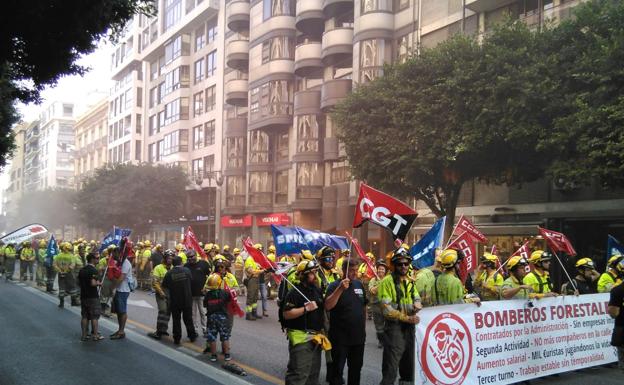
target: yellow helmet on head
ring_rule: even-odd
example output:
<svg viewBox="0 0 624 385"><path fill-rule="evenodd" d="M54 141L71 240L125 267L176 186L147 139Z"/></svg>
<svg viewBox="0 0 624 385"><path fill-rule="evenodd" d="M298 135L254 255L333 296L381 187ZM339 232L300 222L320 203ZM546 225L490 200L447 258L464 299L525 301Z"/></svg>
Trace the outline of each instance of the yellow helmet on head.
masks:
<svg viewBox="0 0 624 385"><path fill-rule="evenodd" d="M96 245L96 241L95 240L91 240L89 243L92 245Z"/></svg>
<svg viewBox="0 0 624 385"><path fill-rule="evenodd" d="M550 253L546 251L542 250L537 250L533 252L532 252L529 258L529 262L532 264L536 264L547 261L550 261L551 257Z"/></svg>
<svg viewBox="0 0 624 385"><path fill-rule="evenodd" d="M454 267L457 263L459 258L458 259L458 254L456 250L452 249L445 249L440 255L440 262L442 267L446 269L449 269Z"/></svg>
<svg viewBox="0 0 624 385"><path fill-rule="evenodd" d="M223 251L226 252L228 252L230 250L230 246L228 245L224 245L223 247Z"/></svg>
<svg viewBox="0 0 624 385"><path fill-rule="evenodd" d="M47 242L44 240L40 240L39 243L39 247L43 247L47 246Z"/></svg>
<svg viewBox="0 0 624 385"><path fill-rule="evenodd" d="M233 254L235 255L239 255L241 252L242 251L238 248L234 248L233 250Z"/></svg>
<svg viewBox="0 0 624 385"><path fill-rule="evenodd" d="M493 254L486 252L481 258L481 263L492 263L496 264L499 260L497 256Z"/></svg>
<svg viewBox="0 0 624 385"><path fill-rule="evenodd" d="M218 244L214 243L212 247L212 249L217 251L218 253L220 250L220 246Z"/></svg>
<svg viewBox="0 0 624 385"><path fill-rule="evenodd" d="M72 250L73 248L72 244L68 242L62 242L60 245L60 250L63 251L68 252Z"/></svg>
<svg viewBox="0 0 624 385"><path fill-rule="evenodd" d="M147 241L144 241L144 246L147 247L151 247L152 245L150 241L149 240L145 240Z"/></svg>
<svg viewBox="0 0 624 385"><path fill-rule="evenodd" d="M343 249L341 250L340 251L340 255L344 257L345 257L349 256L350 252L350 250L348 249Z"/></svg>
<svg viewBox="0 0 624 385"><path fill-rule="evenodd" d="M179 242L176 246L176 250L181 251L185 250L184 249L184 245L183 245L180 243Z"/></svg>
<svg viewBox="0 0 624 385"><path fill-rule="evenodd" d="M258 250L262 250L261 251L263 250L263 245L260 243L256 243L253 247Z"/></svg>
<svg viewBox="0 0 624 385"><path fill-rule="evenodd" d="M524 267L528 265L527 261L522 257L518 255L516 256L510 257L507 263L507 267L509 270L513 270L517 267Z"/></svg>
<svg viewBox="0 0 624 385"><path fill-rule="evenodd" d="M307 260L305 261L301 261L297 266L296 270L298 274L304 274L310 272L314 272L318 270L319 266L317 262L313 260Z"/></svg>
<svg viewBox="0 0 624 385"><path fill-rule="evenodd" d="M276 251L276 247L274 245L270 245L268 248L268 251L271 253L275 253Z"/></svg>
<svg viewBox="0 0 624 385"><path fill-rule="evenodd" d="M160 244L156 244L155 249L159 251L163 250L162 249L162 245Z"/></svg>
<svg viewBox="0 0 624 385"><path fill-rule="evenodd" d="M203 248L204 248L205 251L211 251L213 247L213 244L212 243L208 243L206 244L205 244Z"/></svg>
<svg viewBox="0 0 624 385"><path fill-rule="evenodd" d="M302 250L301 253L302 259L305 260L313 260L314 258L310 250Z"/></svg>
<svg viewBox="0 0 624 385"><path fill-rule="evenodd" d="M144 243L141 241L140 240L137 244L138 249L139 248L143 248L144 247Z"/></svg>
<svg viewBox="0 0 624 385"><path fill-rule="evenodd" d="M581 258L576 262L575 267L578 269L586 269L595 270L595 266L593 260L590 258Z"/></svg>
<svg viewBox="0 0 624 385"><path fill-rule="evenodd" d="M620 278L623 274L624 276L624 259L621 259L617 264L615 267L615 270L619 272Z"/></svg>
<svg viewBox="0 0 624 385"><path fill-rule="evenodd" d="M624 256L620 255L621 254L616 254L609 258L607 265L610 268L615 268L619 262L620 261L624 259Z"/></svg>
<svg viewBox="0 0 624 385"><path fill-rule="evenodd" d="M214 290L220 288L221 285L223 281L223 279L221 275L217 273L212 273L208 278L206 284L207 288L210 290Z"/></svg>
<svg viewBox="0 0 624 385"><path fill-rule="evenodd" d="M367 252L365 255L372 261L376 260L376 259L375 255L371 252Z"/></svg>

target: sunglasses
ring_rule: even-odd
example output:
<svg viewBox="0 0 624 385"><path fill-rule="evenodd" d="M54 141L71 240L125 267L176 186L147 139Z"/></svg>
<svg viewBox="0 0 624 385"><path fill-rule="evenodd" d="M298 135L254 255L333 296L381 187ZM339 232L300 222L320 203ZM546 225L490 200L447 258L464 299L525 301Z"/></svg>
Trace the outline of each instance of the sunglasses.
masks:
<svg viewBox="0 0 624 385"><path fill-rule="evenodd" d="M401 262L394 264L398 267L403 267L408 266L411 264L408 262Z"/></svg>
<svg viewBox="0 0 624 385"><path fill-rule="evenodd" d="M325 257L320 260L324 261L333 261L333 257Z"/></svg>

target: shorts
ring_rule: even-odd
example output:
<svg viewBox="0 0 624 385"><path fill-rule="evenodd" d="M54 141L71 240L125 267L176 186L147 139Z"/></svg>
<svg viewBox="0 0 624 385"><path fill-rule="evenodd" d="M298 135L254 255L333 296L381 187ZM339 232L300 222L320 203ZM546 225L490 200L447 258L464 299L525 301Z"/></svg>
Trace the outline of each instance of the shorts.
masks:
<svg viewBox="0 0 624 385"><path fill-rule="evenodd" d="M126 314L127 312L127 301L130 293L128 292L121 292L117 291L113 297L111 313L122 314Z"/></svg>
<svg viewBox="0 0 624 385"><path fill-rule="evenodd" d="M221 341L228 341L230 337L230 334L228 322L227 315L223 313L215 313L207 315L207 324L205 336L208 343L217 341L217 335L219 335Z"/></svg>
<svg viewBox="0 0 624 385"><path fill-rule="evenodd" d="M81 301L81 315L83 319L92 320L97 320L100 318L101 310L101 306L99 298L82 298Z"/></svg>

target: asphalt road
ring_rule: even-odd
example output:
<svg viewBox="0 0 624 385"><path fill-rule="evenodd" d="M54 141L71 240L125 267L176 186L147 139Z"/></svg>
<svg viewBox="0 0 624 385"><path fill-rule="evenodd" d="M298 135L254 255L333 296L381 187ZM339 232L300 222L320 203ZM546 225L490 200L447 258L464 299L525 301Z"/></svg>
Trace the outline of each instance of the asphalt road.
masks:
<svg viewBox="0 0 624 385"><path fill-rule="evenodd" d="M287 341L279 326L275 301L268 301L269 317L256 321L247 321L241 318L235 320L231 345L233 360L247 371L249 375L243 379L257 385L283 384L288 359ZM36 318L56 324L66 337L60 338L60 331L53 334L58 338L50 341L37 339L31 346L39 353L43 350L42 345L53 345L47 352L52 352L65 343L68 335L72 346L83 347L78 340L79 334L78 318L79 308L73 308L74 315L67 310L62 311L49 305L50 301L57 303L55 297L37 292L36 297L46 297L45 306L29 306L24 312L17 304L29 298L7 301L14 291L21 290L30 295L36 290L30 289L31 293L27 292L25 287L5 283L3 278L0 283L0 335L11 336L12 345L0 344L0 357L4 356L3 351L13 345L23 346L22 342L25 334L29 337L35 333L39 336L44 335L44 331L31 330L30 320L26 316L36 314ZM169 337L157 342L144 336L154 328L157 314L154 297L146 292L138 290L131 294L129 301L129 319L127 330L131 333L126 341L101 341L109 347L117 343L130 344L134 342L149 343L162 354L185 356L193 360L200 366L225 373L217 364L208 363L208 356L201 354L205 342L201 339L193 343L183 340L182 347L176 347ZM598 367L530 381L532 385L553 384L573 384L586 385L592 382L602 385L624 385L624 374L617 370ZM367 339L362 376L362 385L378 384L381 379L381 364L382 350L377 347L373 324L371 320L367 324ZM150 372L152 368L157 367L157 373L162 373L165 366L148 361L145 365L133 366L133 371ZM6 361L0 361L0 380L6 367L19 369L24 367L20 360L16 360L14 365L6 365ZM82 361L79 353L76 358L68 359L67 371L73 365ZM104 324L108 324L112 329L117 323L105 319ZM321 375L321 381L325 378L325 369L323 364ZM239 303L244 306L245 298L240 296ZM8 322L14 323L10 328L2 326ZM162 376L158 374L159 383L165 383ZM97 357L92 362L101 362ZM24 354L33 349L26 348ZM69 318L55 319L62 316ZM18 321L26 317L24 322Z"/></svg>

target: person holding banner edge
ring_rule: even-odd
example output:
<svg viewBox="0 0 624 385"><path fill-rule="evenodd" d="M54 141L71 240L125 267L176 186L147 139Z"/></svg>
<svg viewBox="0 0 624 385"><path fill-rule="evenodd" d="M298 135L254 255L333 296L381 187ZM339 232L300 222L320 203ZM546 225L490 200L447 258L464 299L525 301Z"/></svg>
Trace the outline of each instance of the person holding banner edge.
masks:
<svg viewBox="0 0 624 385"><path fill-rule="evenodd" d="M624 259L622 255L617 254L611 257L610 257L607 263L607 269L600 277L597 284L597 292L602 293L609 292L613 287L621 283L621 279L618 278L618 273L616 268L619 262Z"/></svg>
<svg viewBox="0 0 624 385"><path fill-rule="evenodd" d="M553 286L550 280L549 270L550 266L551 256L549 252L542 250L535 250L529 258L529 262L534 269L523 278L523 284L528 285L532 287L532 293L530 293L530 297L539 299L540 298L557 296L557 293L553 292Z"/></svg>
<svg viewBox="0 0 624 385"><path fill-rule="evenodd" d="M512 256L507 262L507 267L511 274L503 283L501 287L501 299L529 299L529 293L532 289L531 285L523 284L523 279L526 274L526 267L529 267L527 262L522 256Z"/></svg>

